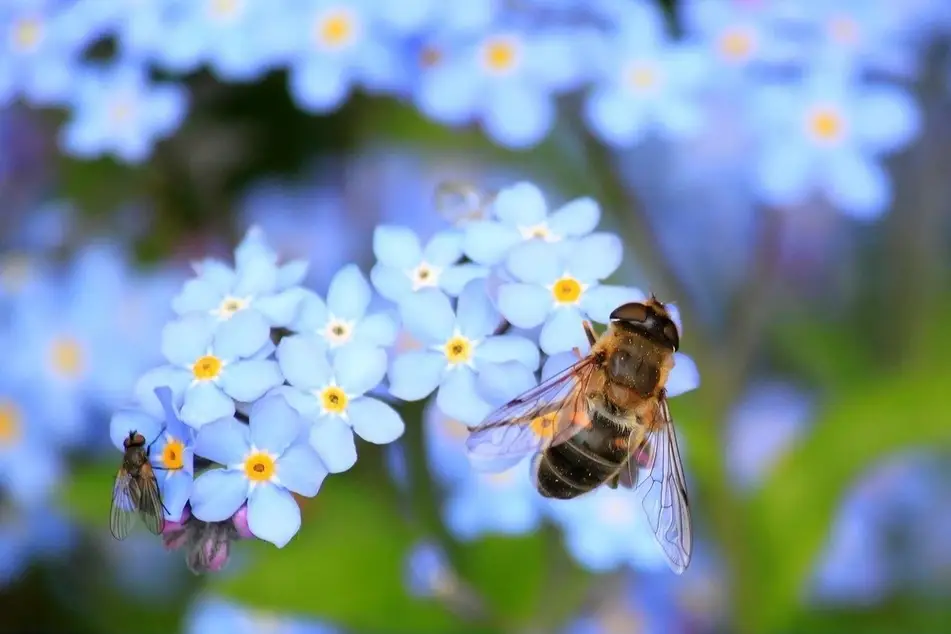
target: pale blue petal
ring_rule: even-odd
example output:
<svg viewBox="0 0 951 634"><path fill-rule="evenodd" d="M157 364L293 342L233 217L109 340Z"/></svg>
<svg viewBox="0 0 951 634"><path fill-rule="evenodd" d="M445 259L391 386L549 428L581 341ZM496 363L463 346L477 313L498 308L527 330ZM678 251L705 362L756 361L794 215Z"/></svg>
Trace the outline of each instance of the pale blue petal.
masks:
<svg viewBox="0 0 951 634"><path fill-rule="evenodd" d="M533 284L502 284L498 290L498 308L503 317L513 325L520 328L533 328L543 323L552 309L553 299L551 292L544 288Z"/></svg>
<svg viewBox="0 0 951 634"><path fill-rule="evenodd" d="M213 469L203 473L194 481L190 501L192 514L198 519L208 522L224 521L234 515L247 498L248 494L249 484L241 472L222 469Z"/></svg>
<svg viewBox="0 0 951 634"><path fill-rule="evenodd" d="M299 414L281 395L272 394L254 403L250 413L250 440L256 448L267 451L273 454L280 455L300 436L304 424Z"/></svg>
<svg viewBox="0 0 951 634"><path fill-rule="evenodd" d="M595 229L600 220L601 212L598 203L592 199L586 197L573 200L564 205L550 215L548 222L549 229L555 234L563 238L577 238L588 234Z"/></svg>
<svg viewBox="0 0 951 634"><path fill-rule="evenodd" d="M223 295L214 284L207 280L199 278L186 281L181 292L172 300L172 309L181 316L191 312L201 312L206 313L217 307L223 299Z"/></svg>
<svg viewBox="0 0 951 634"><path fill-rule="evenodd" d="M252 402L260 398L269 390L282 384L284 379L276 360L256 360L237 361L225 367L222 371L220 379L220 384L225 393L237 401L247 403Z"/></svg>
<svg viewBox="0 0 951 634"><path fill-rule="evenodd" d="M198 429L211 422L229 416L233 416L235 411L234 401L222 392L217 385L211 382L201 382L187 389L184 395L184 400L180 414L182 421L193 428Z"/></svg>
<svg viewBox="0 0 951 634"><path fill-rule="evenodd" d="M610 314L621 305L631 302L643 302L646 298L643 292L637 288L611 285L598 285L586 290L580 300L581 309L589 319L597 323L606 324L610 321Z"/></svg>
<svg viewBox="0 0 951 634"><path fill-rule="evenodd" d="M527 148L540 142L552 128L556 115L554 98L546 91L541 90L527 82L506 84L504 88L491 91L486 97L486 104L482 119L483 127L490 138L505 146L513 148Z"/></svg>
<svg viewBox="0 0 951 634"><path fill-rule="evenodd" d="M496 216L506 224L514 228L533 226L545 222L548 211L543 192L533 183L522 181L500 190L493 203L493 208Z"/></svg>
<svg viewBox="0 0 951 634"><path fill-rule="evenodd" d="M674 357L675 365L670 373L666 387L668 396L673 397L693 390L699 387L700 383L700 377L698 368L692 358L684 354L677 352Z"/></svg>
<svg viewBox="0 0 951 634"><path fill-rule="evenodd" d="M270 326L262 314L255 310L242 310L233 314L229 319L220 323L214 337L214 354L220 358L228 361L252 356L270 340Z"/></svg>
<svg viewBox="0 0 951 634"><path fill-rule="evenodd" d="M579 239L572 247L566 256L565 267L568 272L582 283L593 283L606 278L617 270L621 263L623 255L623 244L619 237L613 234L603 233L597 233Z"/></svg>
<svg viewBox="0 0 951 634"><path fill-rule="evenodd" d="M302 283L306 277L309 270L309 263L307 260L299 259L285 263L279 268L277 285L278 289L289 289Z"/></svg>
<svg viewBox="0 0 951 634"><path fill-rule="evenodd" d="M373 239L373 252L378 261L387 266L402 270L413 268L418 265L422 257L422 252L418 237L410 228L388 225L381 225L375 229Z"/></svg>
<svg viewBox="0 0 951 634"><path fill-rule="evenodd" d="M311 392L307 392L288 386L280 386L268 393L271 394L277 394L285 398L289 404L303 416L309 420L314 420L320 416L321 405L318 399Z"/></svg>
<svg viewBox="0 0 951 634"><path fill-rule="evenodd" d="M629 147L643 138L648 122L648 112L643 103L631 99L615 88L605 87L592 92L584 103L583 112L588 126L604 142L620 148Z"/></svg>
<svg viewBox="0 0 951 634"><path fill-rule="evenodd" d="M422 252L423 260L428 263L442 268L457 263L463 256L463 235L461 231L447 230L435 234L429 241Z"/></svg>
<svg viewBox="0 0 951 634"><path fill-rule="evenodd" d="M550 355L560 352L569 351L576 347L580 349L588 345L582 322L582 317L579 311L574 306L566 306L555 310L545 323L540 334L539 343L542 351Z"/></svg>
<svg viewBox="0 0 951 634"><path fill-rule="evenodd" d="M320 388L328 384L332 375L332 370L327 357L327 350L314 335L294 335L283 338L278 346L276 357L283 375L292 386L304 390L310 390Z"/></svg>
<svg viewBox="0 0 951 634"><path fill-rule="evenodd" d="M441 274L439 280L439 287L449 295L454 297L459 295L464 287L473 280L486 278L489 272L488 268L480 265L469 263L464 263L447 268Z"/></svg>
<svg viewBox="0 0 951 634"><path fill-rule="evenodd" d="M536 240L521 243L513 248L508 255L506 261L506 268L517 279L522 282L546 285L555 281L563 272L563 264L559 259L557 250L552 244Z"/></svg>
<svg viewBox="0 0 951 634"><path fill-rule="evenodd" d="M318 454L330 473L340 473L348 470L356 463L357 455L353 432L349 425L339 418L326 416L319 419L311 428L309 437L310 445Z"/></svg>
<svg viewBox="0 0 951 634"><path fill-rule="evenodd" d="M462 335L470 339L479 340L489 335L497 329L501 321L501 317L492 304L486 292L486 285L484 280L475 280L467 285L463 290L458 299L456 324Z"/></svg>
<svg viewBox="0 0 951 634"><path fill-rule="evenodd" d="M501 363L484 364L476 378L477 393L488 403L497 406L505 403L536 386L537 380L534 371L525 365L517 361L509 361Z"/></svg>
<svg viewBox="0 0 951 634"><path fill-rule="evenodd" d="M665 306L672 320L675 324L679 332L682 336L683 330L683 325L682 320L679 309L674 303L666 303Z"/></svg>
<svg viewBox="0 0 951 634"><path fill-rule="evenodd" d="M416 293L406 296L400 303L400 314L403 325L410 334L425 344L442 343L451 337L456 319L450 300L444 293L435 289L424 289Z"/></svg>
<svg viewBox="0 0 951 634"><path fill-rule="evenodd" d="M253 309L262 314L271 326L285 327L295 321L301 303L305 293L304 289L296 288L290 289L271 295L255 299L253 303Z"/></svg>
<svg viewBox="0 0 951 634"><path fill-rule="evenodd" d="M545 380L565 370L579 360L578 356L572 351L568 352L557 353L548 357L543 365L541 377ZM587 352L587 346L579 350L583 356Z"/></svg>
<svg viewBox="0 0 951 634"><path fill-rule="evenodd" d="M323 299L315 293L305 289L301 298L298 312L291 329L297 332L308 332L322 329L326 324L329 318L329 311Z"/></svg>
<svg viewBox="0 0 951 634"><path fill-rule="evenodd" d="M349 396L353 397L364 394L379 384L386 374L387 366L387 356L385 351L381 348L368 343L353 342L338 351L333 361L334 375L338 384Z"/></svg>
<svg viewBox="0 0 951 634"><path fill-rule="evenodd" d="M122 410L113 414L110 423L110 438L113 445L120 451L124 450L123 441L128 438L130 432L139 432L149 443L157 437L162 427L161 422L153 416L143 411L133 410Z"/></svg>
<svg viewBox="0 0 951 634"><path fill-rule="evenodd" d="M492 265L503 261L510 250L522 241L522 235L514 228L497 221L476 221L468 224L465 228L463 247L465 255L474 262L485 265Z"/></svg>
<svg viewBox="0 0 951 634"><path fill-rule="evenodd" d="M260 225L252 225L246 232L240 243L236 247L234 254L237 269L246 269L253 266L256 261L276 263L279 255L268 244L263 230Z"/></svg>
<svg viewBox="0 0 951 634"><path fill-rule="evenodd" d="M171 364L190 368L197 359L206 354L212 343L214 331L217 325L216 320L209 315L203 315L191 314L180 319L169 323L162 329L162 340L161 347L162 353Z"/></svg>
<svg viewBox="0 0 951 634"><path fill-rule="evenodd" d="M230 292L234 285L236 279L236 275L233 269L224 262L211 258L207 258L197 263L193 263L193 268L200 277L214 286L222 297Z"/></svg>
<svg viewBox="0 0 951 634"><path fill-rule="evenodd" d="M812 166L813 158L812 154L799 144L790 143L769 148L759 160L754 164L756 173L756 183L760 197L767 203L782 206L794 205L803 200L811 191Z"/></svg>
<svg viewBox="0 0 951 634"><path fill-rule="evenodd" d="M891 182L887 173L879 164L854 151L839 152L826 166L824 177L826 195L831 203L847 213L861 219L875 219L887 210L892 198Z"/></svg>
<svg viewBox="0 0 951 634"><path fill-rule="evenodd" d="M412 401L423 399L435 390L447 365L446 356L437 352L425 351L410 351L397 356L394 360L389 371L390 394L403 400Z"/></svg>
<svg viewBox="0 0 951 634"><path fill-rule="evenodd" d="M191 475L182 471L168 473L168 477L163 478L161 486L162 502L167 512L165 515L166 519L176 521L181 518L186 503L187 503L192 492L193 482Z"/></svg>
<svg viewBox="0 0 951 634"><path fill-rule="evenodd" d="M459 367L448 373L439 388L436 399L436 403L440 410L450 417L458 420L467 425L475 425L480 422L493 410L493 406L484 400L477 392L475 374L467 368Z"/></svg>
<svg viewBox="0 0 951 634"><path fill-rule="evenodd" d="M369 315L359 323L355 335L361 340L382 347L388 347L393 345L398 337L399 327L397 320L389 314L385 313L378 313Z"/></svg>
<svg viewBox="0 0 951 634"><path fill-rule="evenodd" d="M855 134L859 143L867 150L874 154L893 151L906 145L921 133L921 114L917 104L910 94L902 90L892 87L879 86L866 88L855 110Z"/></svg>
<svg viewBox="0 0 951 634"><path fill-rule="evenodd" d="M371 270L370 275L371 281L374 287L381 296L394 302L398 302L405 296L412 292L412 281L404 270L380 264L376 264Z"/></svg>
<svg viewBox="0 0 951 634"><path fill-rule="evenodd" d="M300 529L301 523L301 516L299 508L291 493L270 483L265 483L256 487L251 493L248 499L248 523L250 531L258 538L272 543L280 548L286 545Z"/></svg>
<svg viewBox="0 0 951 634"><path fill-rule="evenodd" d="M155 387L167 386L172 390L174 403L178 406L182 403L184 393L194 378L191 371L173 366L162 366L148 371L137 382L134 389L136 399L143 409L158 419L163 415L164 409L154 393Z"/></svg>
<svg viewBox="0 0 951 634"><path fill-rule="evenodd" d="M219 464L227 466L239 464L245 459L250 447L250 433L249 426L232 418L225 418L208 424L201 428L196 435L194 446L195 455L200 456Z"/></svg>
<svg viewBox="0 0 951 634"><path fill-rule="evenodd" d="M389 405L373 398L366 397L357 399L351 402L348 408L351 424L355 433L365 440L375 444L388 444L402 436L405 426L399 414Z"/></svg>
<svg viewBox="0 0 951 634"><path fill-rule="evenodd" d="M351 320L357 320L363 317L371 301L371 288L359 268L353 264L349 264L336 273L331 281L327 296L327 305L331 313L336 317Z"/></svg>
<svg viewBox="0 0 951 634"><path fill-rule="evenodd" d="M278 268L275 262L262 258L252 258L239 267L233 293L236 297L253 297L270 294L277 290Z"/></svg>
<svg viewBox="0 0 951 634"><path fill-rule="evenodd" d="M328 472L317 453L309 445L297 443L284 451L277 463L277 475L281 485L290 491L308 497L314 497L318 492L320 487Z"/></svg>
<svg viewBox="0 0 951 634"><path fill-rule="evenodd" d="M532 370L538 369L540 361L539 347L532 341L520 336L507 334L498 336L489 337L479 344L475 351L475 357L480 368L483 363L500 363L508 361L517 361Z"/></svg>

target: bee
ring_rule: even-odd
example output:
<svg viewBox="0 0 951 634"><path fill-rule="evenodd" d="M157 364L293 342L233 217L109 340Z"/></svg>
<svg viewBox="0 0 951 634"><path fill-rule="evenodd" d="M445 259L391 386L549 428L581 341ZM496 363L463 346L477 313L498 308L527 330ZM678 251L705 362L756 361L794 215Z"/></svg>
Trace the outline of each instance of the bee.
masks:
<svg viewBox="0 0 951 634"><path fill-rule="evenodd" d="M137 515L141 517L149 531L157 535L161 534L164 527L164 518L165 508L162 502L158 484L154 469L150 461L150 449L155 440L147 445L144 437L133 429L123 441L124 453L122 463L115 480L110 515L110 528L113 535L117 540L124 540L129 533Z"/></svg>
<svg viewBox="0 0 951 634"><path fill-rule="evenodd" d="M538 492L549 499L574 499L603 485L637 490L644 493L642 503L653 532L672 569L679 574L688 567L692 552L692 528L685 478L674 425L667 402L666 384L674 363L674 354L680 347L679 331L666 306L652 295L647 301L627 303L612 311L608 328L599 338L588 321L583 324L591 349L585 357L576 349L577 362L494 411L482 423L469 429L468 453L476 470L503 471L533 452L533 480Z"/></svg>

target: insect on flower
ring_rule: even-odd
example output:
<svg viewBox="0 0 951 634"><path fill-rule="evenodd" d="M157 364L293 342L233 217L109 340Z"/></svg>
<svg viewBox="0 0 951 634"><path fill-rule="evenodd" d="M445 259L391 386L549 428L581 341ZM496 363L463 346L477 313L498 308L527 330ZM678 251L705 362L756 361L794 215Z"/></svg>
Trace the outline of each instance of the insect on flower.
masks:
<svg viewBox="0 0 951 634"><path fill-rule="evenodd" d="M148 530L157 535L161 534L165 523L164 516L166 511L161 499L158 483L153 466L150 461L150 449L155 440L148 444L143 436L135 430L130 430L128 436L123 442L124 452L122 464L117 474L114 486L110 514L110 528L113 535L117 540L123 540L128 536L137 515L141 517Z"/></svg>

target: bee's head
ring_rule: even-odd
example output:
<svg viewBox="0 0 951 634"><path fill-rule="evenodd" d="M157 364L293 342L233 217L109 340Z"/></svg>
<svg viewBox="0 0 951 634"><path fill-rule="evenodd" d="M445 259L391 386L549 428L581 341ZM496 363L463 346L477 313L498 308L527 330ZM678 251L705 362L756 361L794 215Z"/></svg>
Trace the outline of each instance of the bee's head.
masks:
<svg viewBox="0 0 951 634"><path fill-rule="evenodd" d="M670 348L675 351L680 347L679 331L665 306L652 293L650 298L644 302L631 302L620 306L611 313L610 318L612 324L637 333L656 343Z"/></svg>

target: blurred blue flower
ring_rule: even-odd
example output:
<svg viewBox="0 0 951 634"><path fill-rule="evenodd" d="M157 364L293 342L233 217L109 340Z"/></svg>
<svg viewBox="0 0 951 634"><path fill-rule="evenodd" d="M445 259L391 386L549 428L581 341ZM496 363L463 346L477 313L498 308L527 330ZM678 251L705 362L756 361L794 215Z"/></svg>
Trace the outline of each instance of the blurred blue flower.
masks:
<svg viewBox="0 0 951 634"><path fill-rule="evenodd" d="M13 583L34 559L49 560L62 556L72 548L76 541L73 528L65 518L53 508L45 505L39 505L28 508L15 508L5 504L0 507L0 589Z"/></svg>
<svg viewBox="0 0 951 634"><path fill-rule="evenodd" d="M423 413L423 427L427 460L432 478L443 486L453 486L468 477L472 470L466 455L466 440L468 436L467 426L460 421L448 416L439 409L433 399L426 403Z"/></svg>
<svg viewBox="0 0 951 634"><path fill-rule="evenodd" d="M184 634L338 634L339 630L327 624L312 620L290 616L286 616L249 608L217 598L209 597L200 597L191 607L186 617Z"/></svg>
<svg viewBox="0 0 951 634"><path fill-rule="evenodd" d="M363 343L383 347L392 346L397 339L398 327L395 318L386 312L366 314L372 299L372 288L356 265L350 264L338 271L330 282L326 302L316 294L308 292L302 300L298 316L289 326L292 331L303 334L313 334L333 351L346 344Z"/></svg>
<svg viewBox="0 0 951 634"><path fill-rule="evenodd" d="M804 201L816 190L820 191L831 203L850 215L865 219L881 216L891 202L892 192L888 174L876 159L903 147L919 134L920 116L915 103L907 92L896 87L877 85L860 85L837 73L817 72L796 87L766 87L755 98L754 122L759 125L762 147L756 165L756 189L763 202L779 206L790 206Z"/></svg>
<svg viewBox="0 0 951 634"><path fill-rule="evenodd" d="M330 361L327 347L312 335L295 335L283 338L278 347L277 358L290 386L278 388L292 406L305 417L308 425L310 443L333 474L351 468L357 459L353 433L374 444L386 444L394 441L404 433L404 424L399 414L389 405L367 394L383 380L386 372L387 357L383 348L365 343L352 343L342 348Z"/></svg>
<svg viewBox="0 0 951 634"><path fill-rule="evenodd" d="M708 59L694 44L674 43L666 35L662 14L655 4L640 0L627 8L623 19L616 24L617 29L592 56L591 63L597 76L595 86L584 104L584 115L592 131L605 142L620 147L630 146L654 131L665 137L681 138L698 132L704 122L698 99L710 76L707 72Z"/></svg>
<svg viewBox="0 0 951 634"><path fill-rule="evenodd" d="M136 392L142 403L148 402L155 386L166 385L171 387L177 403L182 403L180 415L183 422L197 429L210 422L235 415L235 402L250 403L262 397L268 390L284 383L277 362L267 357L273 349L267 325L252 319L245 322L240 312L231 319L246 327L217 330L217 321L212 316L192 314L166 325L162 333L162 352L171 365L162 366L146 373L137 383Z"/></svg>
<svg viewBox="0 0 951 634"><path fill-rule="evenodd" d="M602 599L600 605L588 614L583 615L563 630L563 634L623 634L635 632L639 634L662 634L689 631L688 626L679 608L678 586L673 583L670 575L665 571L657 573L641 571L636 577L628 573L620 584L614 588L612 594Z"/></svg>
<svg viewBox="0 0 951 634"><path fill-rule="evenodd" d="M437 544L427 541L423 541L414 545L408 553L404 566L404 576L407 587L411 595L423 598L451 595L459 581L451 567L445 554Z"/></svg>
<svg viewBox="0 0 951 634"><path fill-rule="evenodd" d="M596 233L571 242L551 243L532 241L518 245L507 255L506 268L516 281L502 283L498 289L498 307L503 317L516 327L530 329L542 325L539 341L542 352L552 354L586 346L586 340L581 320L589 319L599 323L608 323L611 311L628 301L642 301L645 297L639 289L599 284L601 280L609 276L620 266L622 258L622 241L614 234Z"/></svg>
<svg viewBox="0 0 951 634"><path fill-rule="evenodd" d="M126 596L145 601L149 601L151 605L167 606L175 600L180 585L186 582L183 575L186 571L182 559L168 556L168 552L162 541L154 539L151 534L141 532L131 534L126 540L116 541L111 536L103 537L102 551L117 590ZM130 566L129 561L134 561L150 570L148 575L140 574L138 566Z"/></svg>
<svg viewBox="0 0 951 634"><path fill-rule="evenodd" d="M460 295L455 313L448 297L434 288L406 297L400 305L402 320L409 333L423 344L424 349L405 352L394 358L389 372L390 392L398 398L411 401L423 399L438 388L436 402L443 412L468 424L477 424L498 405L535 385L534 373L539 363L538 349L532 341L516 335L492 335L500 323L500 317L487 296L484 283L477 280L468 284Z"/></svg>
<svg viewBox="0 0 951 634"><path fill-rule="evenodd" d="M62 479L65 469L59 449L64 439L57 436L55 429L48 427L41 413L43 400L49 397L32 386L17 386L4 378L0 386L0 490L6 500L13 501L19 506L43 506L54 488Z"/></svg>
<svg viewBox="0 0 951 634"><path fill-rule="evenodd" d="M175 131L185 118L187 109L187 94L182 86L170 83L159 84L151 83L142 67L131 64L119 64L111 67L86 69L74 80L77 85L70 97L70 119L60 133L60 144L64 152L84 158L91 158L110 153L128 163L139 163L148 158L155 143Z"/></svg>
<svg viewBox="0 0 951 634"><path fill-rule="evenodd" d="M327 472L319 457L306 443L299 440L305 423L295 410L279 395L271 395L253 405L248 426L233 419L225 419L205 426L199 431L195 445L195 453L224 466L206 471L195 480L191 501L192 512L196 518L209 522L223 521L233 516L247 499L247 519L250 530L255 536L281 547L285 546L298 531L301 524L300 510L291 492L311 498L316 495Z"/></svg>
<svg viewBox="0 0 951 634"><path fill-rule="evenodd" d="M451 533L459 539L468 541L487 534L518 535L533 531L540 525L543 515L543 499L536 491L529 470L529 460L500 473L480 473L473 471L463 480L451 489L444 504L443 513L444 522Z"/></svg>
<svg viewBox="0 0 951 634"><path fill-rule="evenodd" d="M483 267L471 264L457 264L463 256L463 233L454 230L443 231L433 236L423 249L416 234L408 228L386 225L375 228L373 240L373 252L378 261L371 270L371 281L381 296L398 303L413 293L428 288L438 288L452 296L458 295L469 281L487 274Z"/></svg>
<svg viewBox="0 0 951 634"><path fill-rule="evenodd" d="M167 520L179 520L191 493L194 474L193 461L194 431L179 420L173 406L171 388L159 387L153 391L163 410L158 413L140 409L127 409L116 412L110 421L110 438L117 449L124 451L124 441L132 431L140 433L149 445L150 461L155 469L166 511L165 516Z"/></svg>
<svg viewBox="0 0 951 634"><path fill-rule="evenodd" d="M472 261L485 265L493 265L503 261L508 252L516 245L526 240L539 239L546 242L557 242L565 239L582 237L594 230L600 219L600 208L595 201L587 197L573 200L549 214L544 196L538 187L529 182L520 182L499 191L491 207L496 219L479 220L466 224L464 231L463 251Z"/></svg>

